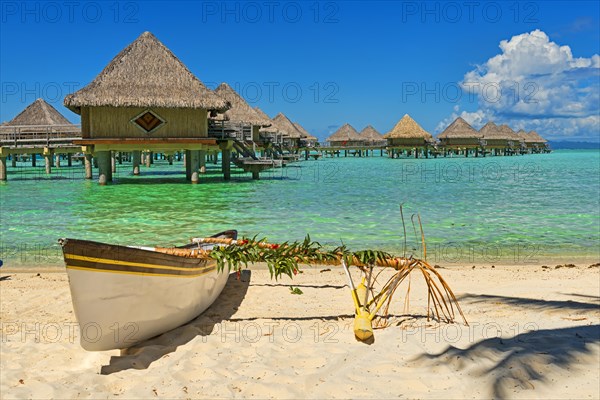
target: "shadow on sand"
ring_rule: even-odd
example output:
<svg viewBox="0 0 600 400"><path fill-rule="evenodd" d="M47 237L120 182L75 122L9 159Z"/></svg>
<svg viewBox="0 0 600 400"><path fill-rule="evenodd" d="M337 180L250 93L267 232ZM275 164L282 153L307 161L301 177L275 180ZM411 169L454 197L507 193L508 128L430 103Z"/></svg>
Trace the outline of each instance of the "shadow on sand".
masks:
<svg viewBox="0 0 600 400"><path fill-rule="evenodd" d="M111 357L109 364L101 367L101 374L106 375L129 369L146 369L155 361L166 355L175 351L180 346L184 345L199 336L209 336L216 325L225 320L229 320L235 313L247 293L252 272L244 269L240 280L237 280L235 274L230 274L228 281L222 293L208 309L195 319L186 324L160 335L142 342L130 348L121 351L121 355Z"/></svg>
<svg viewBox="0 0 600 400"><path fill-rule="evenodd" d="M564 328L533 330L524 332L510 338L488 338L475 343L464 349L451 346L439 354L423 354L414 361L449 364L454 366L457 370L471 369L478 376L491 375L493 382L490 395L494 398L505 398L509 396L509 391L517 387L524 389L532 389L536 386L532 382L546 382L550 380L546 375L550 368L566 369L577 366L581 361L581 357L594 351L593 347L600 344L600 325L588 325ZM533 308L541 310L559 309L570 310L586 310L598 309L598 303L594 304L570 301L545 301L536 299L480 295L464 295L461 299L477 303L499 301L513 305Z"/></svg>

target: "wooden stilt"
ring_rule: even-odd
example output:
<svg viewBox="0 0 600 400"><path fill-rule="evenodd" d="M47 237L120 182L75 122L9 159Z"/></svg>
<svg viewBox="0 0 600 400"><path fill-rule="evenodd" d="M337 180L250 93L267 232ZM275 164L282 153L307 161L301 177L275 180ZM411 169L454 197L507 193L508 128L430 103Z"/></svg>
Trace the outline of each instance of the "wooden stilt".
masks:
<svg viewBox="0 0 600 400"><path fill-rule="evenodd" d="M52 164L52 153L46 153L45 155L44 153L45 165L45 170L46 174L51 174Z"/></svg>
<svg viewBox="0 0 600 400"><path fill-rule="evenodd" d="M95 153L95 157L98 161L99 177L98 181L100 185L104 185L112 181L112 174L111 155L111 151L100 151Z"/></svg>
<svg viewBox="0 0 600 400"><path fill-rule="evenodd" d="M91 179L93 178L92 169L92 155L90 154L85 154L84 157L85 177L85 179Z"/></svg>
<svg viewBox="0 0 600 400"><path fill-rule="evenodd" d="M199 171L201 174L205 174L206 172L206 158L207 152L202 150L199 153L199 157L200 167Z"/></svg>
<svg viewBox="0 0 600 400"><path fill-rule="evenodd" d="M197 184L199 181L200 156L200 151L198 150L194 150L190 151L190 165L191 174L190 176L192 185L193 184Z"/></svg>
<svg viewBox="0 0 600 400"><path fill-rule="evenodd" d="M116 157L116 152L111 152L111 169L112 173L116 173L116 162L117 164Z"/></svg>
<svg viewBox="0 0 600 400"><path fill-rule="evenodd" d="M36 162L37 154L31 154L31 165L32 167L36 167Z"/></svg>
<svg viewBox="0 0 600 400"><path fill-rule="evenodd" d="M54 158L55 160L55 167L60 168L61 164L60 165L61 161L60 154L55 154Z"/></svg>
<svg viewBox="0 0 600 400"><path fill-rule="evenodd" d="M231 150L225 148L222 152L222 171L224 179L225 180L230 180L230 170L231 154Z"/></svg>
<svg viewBox="0 0 600 400"><path fill-rule="evenodd" d="M192 174L191 165L191 151L189 150L185 150L184 159L185 168L186 174L186 180L191 181Z"/></svg>
<svg viewBox="0 0 600 400"><path fill-rule="evenodd" d="M6 157L0 157L0 181L7 181L7 170Z"/></svg>
<svg viewBox="0 0 600 400"><path fill-rule="evenodd" d="M139 175L140 173L141 155L141 151L137 150L132 152L132 157L133 175Z"/></svg>
<svg viewBox="0 0 600 400"><path fill-rule="evenodd" d="M72 167L72 155L73 154L69 153L67 155L67 165L68 167Z"/></svg>
<svg viewBox="0 0 600 400"><path fill-rule="evenodd" d="M11 162L11 166L14 168L16 168L17 164L16 166L17 160L17 156L16 154L12 154L11 156L10 154Z"/></svg>

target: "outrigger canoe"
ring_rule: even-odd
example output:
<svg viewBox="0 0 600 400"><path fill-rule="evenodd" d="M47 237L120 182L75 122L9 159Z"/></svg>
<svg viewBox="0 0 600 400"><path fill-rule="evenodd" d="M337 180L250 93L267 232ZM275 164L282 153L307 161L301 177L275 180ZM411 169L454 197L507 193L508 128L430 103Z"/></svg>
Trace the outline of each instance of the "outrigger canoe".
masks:
<svg viewBox="0 0 600 400"><path fill-rule="evenodd" d="M223 290L229 275L228 271L218 271L216 260L169 254L169 250L186 249L210 250L214 245L206 243L194 243L170 249L147 247L132 247L72 239L60 239L67 271L75 316L80 327L81 345L87 351L100 351L125 348L175 328L194 319L209 307ZM212 237L237 239L237 232L232 230L220 233Z"/></svg>

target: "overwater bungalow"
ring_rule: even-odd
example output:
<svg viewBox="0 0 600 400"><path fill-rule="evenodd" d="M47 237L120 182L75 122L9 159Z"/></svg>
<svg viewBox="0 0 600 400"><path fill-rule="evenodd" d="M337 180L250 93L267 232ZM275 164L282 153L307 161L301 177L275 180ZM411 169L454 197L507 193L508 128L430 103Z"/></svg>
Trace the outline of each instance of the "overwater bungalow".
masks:
<svg viewBox="0 0 600 400"><path fill-rule="evenodd" d="M396 157L404 152L410 156L413 152L416 159L421 154L428 158L429 148L433 142L433 138L431 134L426 131L406 113L394 127L394 128L383 136L387 141L388 154L392 157Z"/></svg>
<svg viewBox="0 0 600 400"><path fill-rule="evenodd" d="M327 141L331 147L359 147L364 145L364 140L358 133L350 124L347 123L342 126L326 139L326 143Z"/></svg>
<svg viewBox="0 0 600 400"><path fill-rule="evenodd" d="M385 146L387 144L387 140L383 136L382 134L378 132L375 128L369 125L363 129L359 134L365 143L370 146L379 147Z"/></svg>
<svg viewBox="0 0 600 400"><path fill-rule="evenodd" d="M257 106L252 109L262 118L268 120L272 123L268 126L264 126L259 129L260 138L264 141L269 141L277 145L282 145L282 137L285 132L282 132L282 128L278 127L276 123L265 113Z"/></svg>
<svg viewBox="0 0 600 400"><path fill-rule="evenodd" d="M269 127L273 124L268 117L260 115L234 90L226 83L222 83L213 91L228 102L231 107L223 113L215 113L215 116L209 116L209 130L214 130L217 135L221 130L223 134L227 131L233 132L236 138L242 141L249 141L260 145L261 139L259 130L264 127Z"/></svg>
<svg viewBox="0 0 600 400"><path fill-rule="evenodd" d="M0 126L0 180L7 180L6 158L11 157L12 166L16 167L17 157L31 157L32 166L36 166L36 155L41 154L45 158L46 173L51 173L52 161L55 157L54 165L60 166L61 155L66 155L68 165L71 166L71 154L82 151L80 147L72 145L71 140L81 138L81 130L79 126L73 124L49 103L40 98L29 105L20 113L11 120L4 123Z"/></svg>
<svg viewBox="0 0 600 400"><path fill-rule="evenodd" d="M549 152L550 150L548 146L548 141L540 135L534 130L533 130L528 133L528 135L532 138L532 142L533 146L536 150L535 152Z"/></svg>
<svg viewBox="0 0 600 400"><path fill-rule="evenodd" d="M133 152L133 170L138 172L142 150L167 153L185 149L186 178L194 183L198 182L201 151L222 151L222 173L227 181L230 177L230 161L232 140L211 138L208 134L208 112L225 112L229 107L227 101L211 91L162 43L149 32L144 32L113 59L91 83L74 93L67 95L64 101L65 106L81 116L82 139L76 142L84 147L85 152L94 155L98 162L100 184L112 181L111 152L118 151Z"/></svg>
<svg viewBox="0 0 600 400"><path fill-rule="evenodd" d="M312 135L297 122L292 123L294 126L302 135L300 142L301 147L315 147L315 146L318 142L318 138Z"/></svg>
<svg viewBox="0 0 600 400"><path fill-rule="evenodd" d="M458 117L442 132L437 137L439 140L444 156L447 156L448 152L452 152L458 154L462 154L468 157L469 153L473 152L477 157L482 148L483 144L482 139L483 135L475 129L461 117Z"/></svg>
<svg viewBox="0 0 600 400"><path fill-rule="evenodd" d="M482 135L486 151L490 151L495 155L511 155L516 153L520 147L520 137L507 125L497 126L494 122L490 121L479 130Z"/></svg>
<svg viewBox="0 0 600 400"><path fill-rule="evenodd" d="M300 142L303 135L296 127L289 118L280 112L272 119L277 125L283 129L286 133L283 138L284 142L284 146L289 147L292 151L296 151L300 146Z"/></svg>
<svg viewBox="0 0 600 400"><path fill-rule="evenodd" d="M516 134L519 138L520 144L520 153L523 154L531 153L535 151L534 145L535 141L533 137L528 134L525 130L521 129L520 130L516 132Z"/></svg>

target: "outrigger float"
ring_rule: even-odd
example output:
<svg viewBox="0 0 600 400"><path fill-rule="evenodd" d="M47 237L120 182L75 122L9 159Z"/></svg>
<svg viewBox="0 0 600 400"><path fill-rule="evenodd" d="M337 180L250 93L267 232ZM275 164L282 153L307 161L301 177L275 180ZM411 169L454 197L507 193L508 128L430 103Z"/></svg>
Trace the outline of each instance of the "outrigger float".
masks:
<svg viewBox="0 0 600 400"><path fill-rule="evenodd" d="M61 239L75 314L81 330L81 346L88 351L123 349L187 323L205 311L217 298L225 286L229 274L226 269L239 271L243 265L254 262L266 262L275 279L284 274L291 276L296 273L299 264L341 265L346 272L355 308L354 332L357 339L365 342L373 339L373 320L379 316L376 328L385 327L390 303L397 288L414 270L422 272L429 291L427 317L434 317L443 322L452 323L457 309L466 325L467 322L455 296L438 271L425 261L410 257L395 257L383 252L372 251L350 252L343 247L328 252L308 237L301 243L270 244L263 240L247 239L237 240L237 231L231 230L206 238L192 238L190 244L174 248L121 246L74 239ZM394 273L379 290L375 289L378 274L374 273L375 267L392 268ZM359 285L355 286L348 266L354 266L362 270L363 278Z"/></svg>

